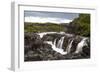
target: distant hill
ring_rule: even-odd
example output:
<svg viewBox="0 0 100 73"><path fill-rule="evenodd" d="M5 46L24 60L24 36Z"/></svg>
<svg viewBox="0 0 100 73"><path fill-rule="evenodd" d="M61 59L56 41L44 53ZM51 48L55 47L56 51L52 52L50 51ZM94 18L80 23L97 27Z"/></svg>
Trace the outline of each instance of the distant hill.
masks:
<svg viewBox="0 0 100 73"><path fill-rule="evenodd" d="M67 23L58 24L54 23L36 23L24 22L24 26L25 32L35 32L33 33L42 32L55 32L66 31L66 26L69 24Z"/></svg>

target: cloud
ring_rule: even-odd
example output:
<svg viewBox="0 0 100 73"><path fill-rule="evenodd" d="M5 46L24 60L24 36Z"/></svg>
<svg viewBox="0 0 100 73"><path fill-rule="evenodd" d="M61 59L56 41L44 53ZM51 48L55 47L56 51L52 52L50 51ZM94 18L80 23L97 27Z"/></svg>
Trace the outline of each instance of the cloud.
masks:
<svg viewBox="0 0 100 73"><path fill-rule="evenodd" d="M37 22L44 23L48 22L57 23L68 23L72 21L73 19L78 17L80 15L77 13L69 13L65 12L67 13L63 12L53 12L39 11L24 11L25 21L26 22Z"/></svg>
<svg viewBox="0 0 100 73"><path fill-rule="evenodd" d="M24 11L25 18L26 17L30 17L28 16L35 17L42 17L49 18L47 17L52 18L60 18L65 19L72 20L80 15L78 13L74 13L60 12L54 12L40 11Z"/></svg>
<svg viewBox="0 0 100 73"><path fill-rule="evenodd" d="M62 18L58 18L46 17L36 17L32 16L28 16L26 17L25 18L25 22L37 22L44 23L48 22L55 23L68 23L72 21L73 20Z"/></svg>

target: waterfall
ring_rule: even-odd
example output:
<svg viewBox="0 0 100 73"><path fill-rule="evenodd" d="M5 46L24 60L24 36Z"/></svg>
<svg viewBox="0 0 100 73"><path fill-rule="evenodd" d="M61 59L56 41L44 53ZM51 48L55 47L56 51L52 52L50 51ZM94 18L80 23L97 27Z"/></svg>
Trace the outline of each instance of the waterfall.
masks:
<svg viewBox="0 0 100 73"><path fill-rule="evenodd" d="M54 45L56 46L56 38L54 41Z"/></svg>
<svg viewBox="0 0 100 73"><path fill-rule="evenodd" d="M65 53L64 50L62 48L58 48L56 47L56 39L54 40L54 45L53 42L50 41L45 41L46 43L50 44L52 47L53 50L63 55L67 54L67 51ZM60 47L63 46L62 45ZM63 43L60 43L63 44ZM61 40L61 39L60 39ZM62 41L63 42L63 41Z"/></svg>
<svg viewBox="0 0 100 73"><path fill-rule="evenodd" d="M62 49L64 38L65 37L60 37L62 38L58 41L57 48Z"/></svg>
<svg viewBox="0 0 100 73"><path fill-rule="evenodd" d="M78 43L75 53L83 52L82 51L83 46L87 46L86 39L88 38L84 38Z"/></svg>
<svg viewBox="0 0 100 73"><path fill-rule="evenodd" d="M65 34L65 36L63 36L57 41L57 38L54 40L54 42L51 41L45 41L45 43L47 43L50 44L52 46L52 48L55 51L63 55L65 55L65 54L70 53L72 45L74 39L69 39L69 41L68 41L68 45L67 44L66 51L64 51L64 49L63 49L64 38L65 38L65 36L72 37L73 35L72 34L66 34L64 32L57 33L57 32L43 32L43 33L38 33L38 35L40 35L40 38L42 38L44 35L46 35L46 34L54 34L54 33L57 33L57 34ZM76 48L76 50L75 53L78 53L82 51L83 46L87 46L86 40L87 38L84 38L78 44ZM57 42L57 43L56 43Z"/></svg>
<svg viewBox="0 0 100 73"><path fill-rule="evenodd" d="M37 33L40 37L41 39L44 35L49 34L53 34L58 32L43 32L41 33Z"/></svg>
<svg viewBox="0 0 100 73"><path fill-rule="evenodd" d="M58 32L60 33L54 32L40 32L42 33L37 33L40 37L41 39L44 35L49 34L55 34L53 33L61 34L65 34L65 32Z"/></svg>
<svg viewBox="0 0 100 73"><path fill-rule="evenodd" d="M73 38L69 44L68 44L67 48L67 52L70 53L73 41Z"/></svg>

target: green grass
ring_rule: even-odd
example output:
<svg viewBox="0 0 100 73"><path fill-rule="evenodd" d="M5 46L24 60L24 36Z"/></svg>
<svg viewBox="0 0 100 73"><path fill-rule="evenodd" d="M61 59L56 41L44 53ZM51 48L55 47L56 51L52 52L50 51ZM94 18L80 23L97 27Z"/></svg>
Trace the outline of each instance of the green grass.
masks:
<svg viewBox="0 0 100 73"><path fill-rule="evenodd" d="M64 31L64 26L58 25L60 24L50 23L29 23L25 22L24 25L24 31L27 32L32 32L36 33L41 32L57 32Z"/></svg>

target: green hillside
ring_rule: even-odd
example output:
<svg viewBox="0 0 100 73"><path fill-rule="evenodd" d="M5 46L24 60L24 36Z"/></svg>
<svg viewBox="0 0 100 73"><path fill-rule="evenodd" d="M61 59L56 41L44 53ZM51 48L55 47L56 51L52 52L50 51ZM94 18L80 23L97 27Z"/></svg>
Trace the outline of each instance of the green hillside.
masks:
<svg viewBox="0 0 100 73"><path fill-rule="evenodd" d="M57 32L64 31L64 26L59 25L61 24L49 23L31 23L25 22L24 24L24 28L25 30L23 31L28 32L35 32L33 33L42 32Z"/></svg>
<svg viewBox="0 0 100 73"><path fill-rule="evenodd" d="M90 14L80 14L78 18L74 19L70 24L70 26L74 27L73 28L73 32L78 35L85 36L89 37L90 35Z"/></svg>

